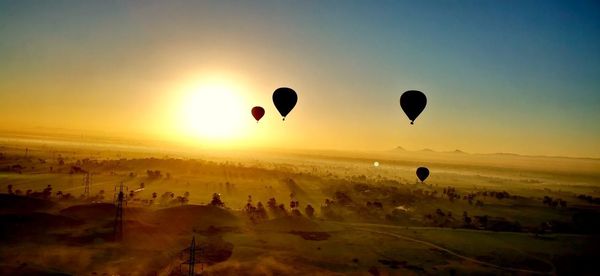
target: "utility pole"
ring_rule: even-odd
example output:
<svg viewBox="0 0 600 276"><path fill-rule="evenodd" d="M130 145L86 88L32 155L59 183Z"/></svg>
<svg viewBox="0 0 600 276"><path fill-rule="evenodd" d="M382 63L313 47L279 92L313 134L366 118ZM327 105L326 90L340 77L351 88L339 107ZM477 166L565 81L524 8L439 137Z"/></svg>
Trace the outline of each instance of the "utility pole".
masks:
<svg viewBox="0 0 600 276"><path fill-rule="evenodd" d="M114 221L113 232L113 236L115 241L121 241L123 237L123 202L124 198L123 187L123 183L120 184L120 189L116 205L116 213Z"/></svg>

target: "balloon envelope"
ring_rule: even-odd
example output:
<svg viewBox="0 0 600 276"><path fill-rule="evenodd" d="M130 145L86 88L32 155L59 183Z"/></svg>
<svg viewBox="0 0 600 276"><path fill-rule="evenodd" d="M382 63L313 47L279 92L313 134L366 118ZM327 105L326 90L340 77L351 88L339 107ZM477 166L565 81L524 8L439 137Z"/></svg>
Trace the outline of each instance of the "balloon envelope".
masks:
<svg viewBox="0 0 600 276"><path fill-rule="evenodd" d="M419 167L416 171L417 176L420 180L422 182L429 176L429 172L428 168L424 167Z"/></svg>
<svg viewBox="0 0 600 276"><path fill-rule="evenodd" d="M285 121L285 118L295 106L297 102L297 95L295 91L291 89L286 87L282 87L275 90L272 97L275 106Z"/></svg>
<svg viewBox="0 0 600 276"><path fill-rule="evenodd" d="M264 116L265 112L264 108L263 108L259 106L256 106L251 109L252 116L256 119L257 122Z"/></svg>
<svg viewBox="0 0 600 276"><path fill-rule="evenodd" d="M403 93L400 98L400 104L402 109L411 121L411 124L414 124L414 120L419 116L424 109L426 105L427 101L425 94L420 91L410 90Z"/></svg>

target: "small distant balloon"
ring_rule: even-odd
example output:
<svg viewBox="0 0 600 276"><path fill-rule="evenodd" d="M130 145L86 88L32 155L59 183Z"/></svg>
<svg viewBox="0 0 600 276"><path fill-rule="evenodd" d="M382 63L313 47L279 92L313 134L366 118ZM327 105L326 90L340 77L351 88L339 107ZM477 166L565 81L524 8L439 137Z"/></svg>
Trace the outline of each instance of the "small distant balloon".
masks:
<svg viewBox="0 0 600 276"><path fill-rule="evenodd" d="M259 120L264 116L265 112L264 108L263 108L259 106L256 106L251 109L252 116L256 119L257 123L258 123Z"/></svg>
<svg viewBox="0 0 600 276"><path fill-rule="evenodd" d="M272 97L275 106L283 118L284 121L286 117L296 105L298 98L296 93L292 88L283 87L275 90Z"/></svg>
<svg viewBox="0 0 600 276"><path fill-rule="evenodd" d="M424 167L419 167L416 171L417 176L422 183L429 175L429 171L428 168Z"/></svg>
<svg viewBox="0 0 600 276"><path fill-rule="evenodd" d="M379 167L380 163L377 161L376 161L373 163L374 167Z"/></svg>
<svg viewBox="0 0 600 276"><path fill-rule="evenodd" d="M427 98L423 92L414 90L410 90L403 93L400 98L400 104L402 109L411 121L411 124L414 124L414 122L424 109L427 103Z"/></svg>

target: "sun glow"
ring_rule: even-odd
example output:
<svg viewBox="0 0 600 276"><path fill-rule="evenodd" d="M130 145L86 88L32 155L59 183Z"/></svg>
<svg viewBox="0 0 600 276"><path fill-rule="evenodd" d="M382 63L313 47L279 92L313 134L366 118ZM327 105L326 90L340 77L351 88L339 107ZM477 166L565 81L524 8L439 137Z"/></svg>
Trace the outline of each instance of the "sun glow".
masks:
<svg viewBox="0 0 600 276"><path fill-rule="evenodd" d="M215 142L230 141L241 137L247 124L248 111L239 87L235 86L231 81L217 80L204 81L186 88L181 99L180 112L179 118L181 131L189 137L194 139L198 138Z"/></svg>

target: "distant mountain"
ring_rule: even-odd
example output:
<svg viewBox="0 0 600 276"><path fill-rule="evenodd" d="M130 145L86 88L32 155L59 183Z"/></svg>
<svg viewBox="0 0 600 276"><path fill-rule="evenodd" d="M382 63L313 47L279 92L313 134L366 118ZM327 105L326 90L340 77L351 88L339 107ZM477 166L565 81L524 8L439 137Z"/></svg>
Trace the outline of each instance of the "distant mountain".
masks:
<svg viewBox="0 0 600 276"><path fill-rule="evenodd" d="M434 153L457 154L471 155L476 156L474 155L487 156L501 156L524 157L531 157L554 158L558 158L577 159L596 160L600 160L600 157L578 157L564 156L542 155L532 155L513 153L507 152L485 153L471 153L458 149L451 151L438 151L428 148L424 148L420 150L407 150L400 146L398 146L388 151L391 152L401 152L412 153L421 152Z"/></svg>
<svg viewBox="0 0 600 276"><path fill-rule="evenodd" d="M522 156L522 155L514 153L506 153L500 152L498 153L492 153L492 155L499 155L514 156Z"/></svg>
<svg viewBox="0 0 600 276"><path fill-rule="evenodd" d="M403 147L399 146L395 147L397 148L392 149L392 151L406 151Z"/></svg>

